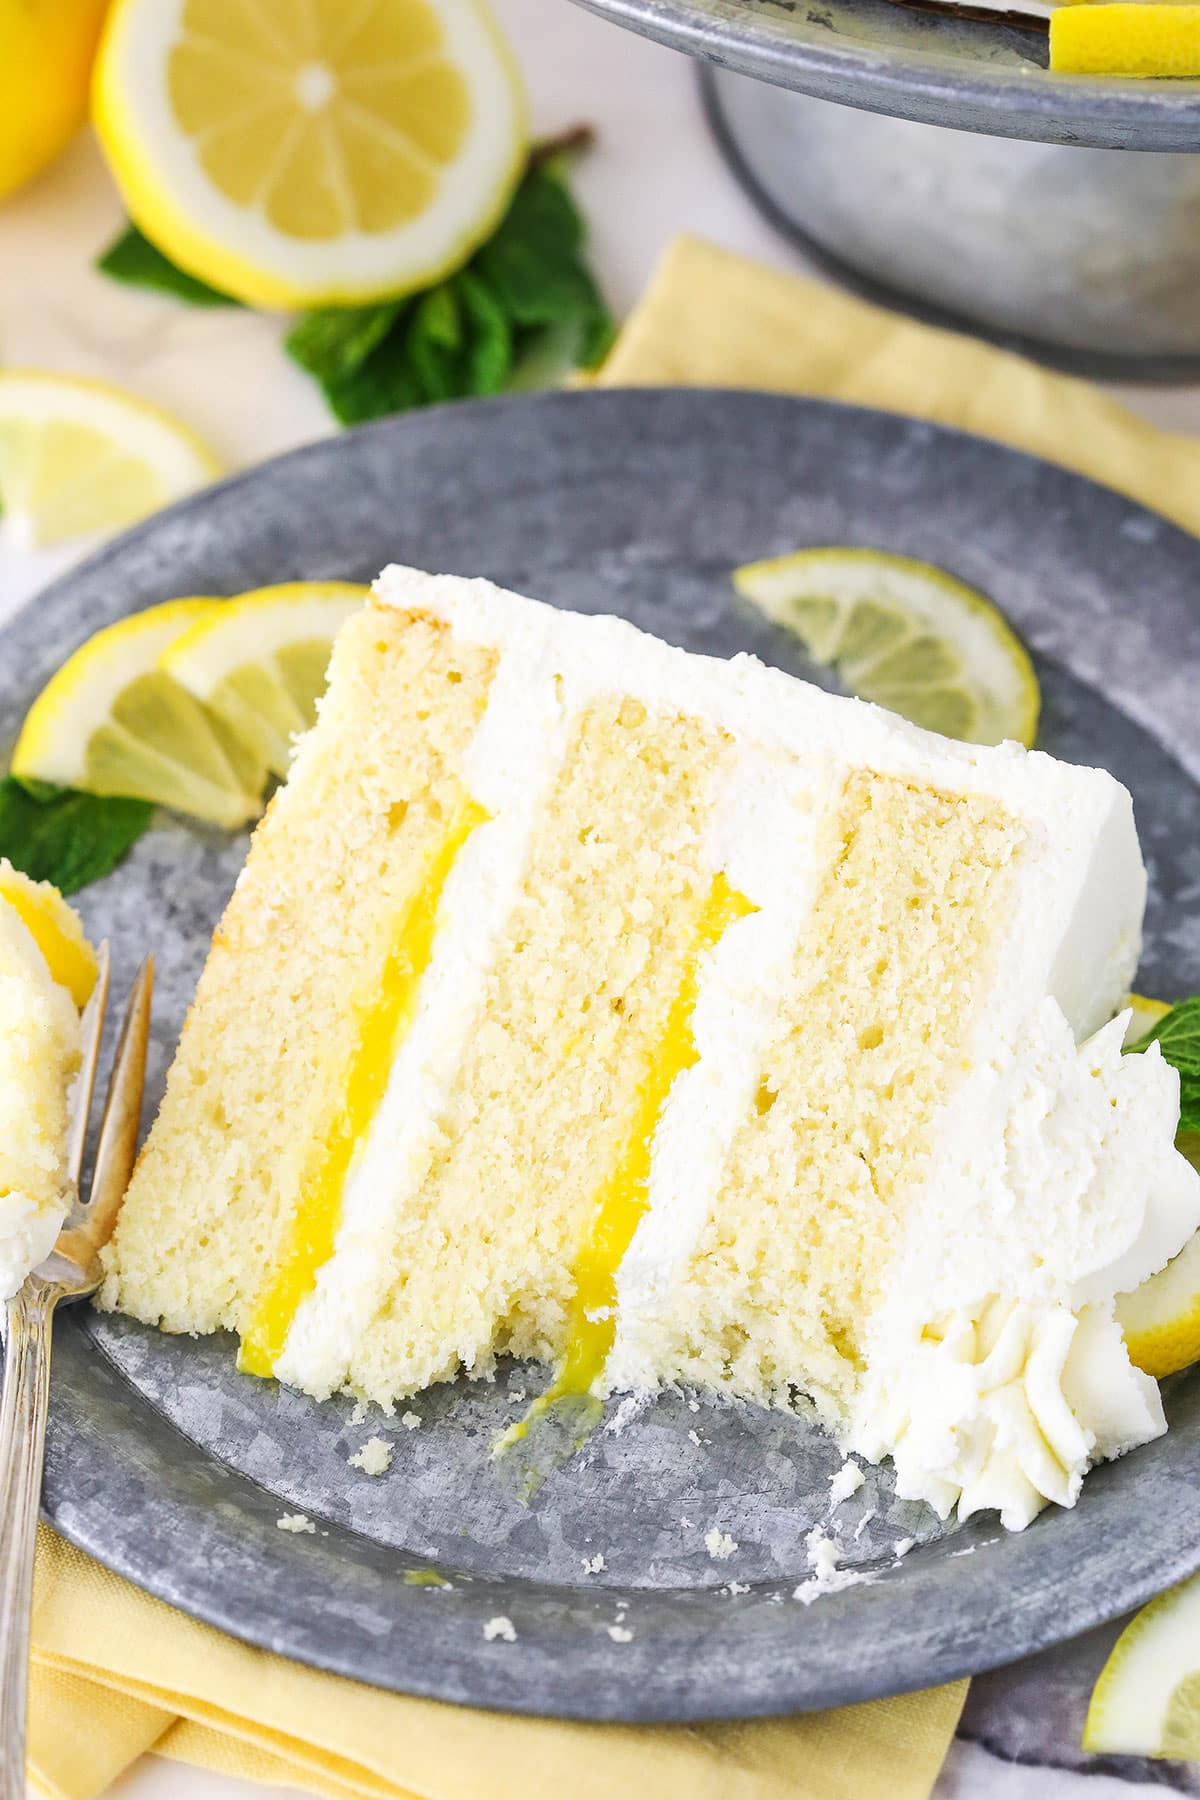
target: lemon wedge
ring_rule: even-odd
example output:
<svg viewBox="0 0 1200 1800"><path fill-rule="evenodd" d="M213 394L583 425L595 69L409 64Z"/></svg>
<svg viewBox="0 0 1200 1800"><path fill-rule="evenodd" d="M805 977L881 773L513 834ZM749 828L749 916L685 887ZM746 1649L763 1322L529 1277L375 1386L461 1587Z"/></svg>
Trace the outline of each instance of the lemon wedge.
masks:
<svg viewBox="0 0 1200 1800"><path fill-rule="evenodd" d="M1198 1574L1158 1597L1137 1614L1118 1639L1093 1691L1081 1747L1090 1752L1187 1759L1200 1758L1200 1578Z"/></svg>
<svg viewBox="0 0 1200 1800"><path fill-rule="evenodd" d="M1128 996L1125 1003L1131 1014L1124 1038L1124 1047L1128 1049L1139 1043L1171 1009L1170 1004L1134 993Z"/></svg>
<svg viewBox="0 0 1200 1800"><path fill-rule="evenodd" d="M52 884L35 882L12 866L6 859L0 859L0 902L7 903L17 914L33 938L47 965L53 980L69 991L77 1007L82 1011L91 995L98 973L97 958L74 911Z"/></svg>
<svg viewBox="0 0 1200 1800"><path fill-rule="evenodd" d="M215 478L221 472L214 456L191 432L160 410L105 382L44 372L0 370L0 530L20 548L33 548L126 526Z"/></svg>
<svg viewBox="0 0 1200 1800"><path fill-rule="evenodd" d="M1056 10L1050 18L1050 68L1054 73L1112 75L1131 77L1194 77L1200 75L1200 5L1152 0L1149 4L1129 3L1067 5Z"/></svg>
<svg viewBox="0 0 1200 1800"><path fill-rule="evenodd" d="M984 745L1012 739L1031 747L1036 734L1041 695L1028 653L996 607L985 597L932 565L889 553L855 548L818 548L740 567L732 576L736 591L777 623L797 633L814 662L834 669L850 691L942 735Z"/></svg>
<svg viewBox="0 0 1200 1800"><path fill-rule="evenodd" d="M299 582L252 591L197 619L160 657L159 667L227 724L275 776L286 777L294 737L315 723L317 702L323 692L332 641L341 625L369 597L367 588L336 582Z"/></svg>
<svg viewBox="0 0 1200 1800"><path fill-rule="evenodd" d="M231 830L255 818L260 810L267 772L259 759L228 727L157 666L159 657L184 631L225 604L217 599L195 598L172 601L136 614L94 634L68 660L33 702L12 756L12 774L106 795L120 795L151 800Z"/></svg>
<svg viewBox="0 0 1200 1800"><path fill-rule="evenodd" d="M1200 1362L1200 1236L1198 1232L1165 1267L1134 1290L1117 1298L1116 1312L1132 1363L1158 1380ZM1126 1049L1137 1046L1171 1009L1168 1003L1132 993L1127 1000L1131 1015L1124 1039ZM1200 1135L1184 1133L1176 1140L1179 1150L1200 1169Z"/></svg>
<svg viewBox="0 0 1200 1800"><path fill-rule="evenodd" d="M312 0L293 6L275 0L114 0L97 59L93 92L94 120L113 172L135 222L180 268L253 305L288 307L354 303L412 292L461 264L497 223L520 176L526 145L524 101L513 61L482 0Z"/></svg>
<svg viewBox="0 0 1200 1800"><path fill-rule="evenodd" d="M1119 1296L1116 1310L1131 1362L1146 1373L1160 1379L1200 1362L1200 1233L1195 1234L1167 1266L1130 1293ZM1180 1147L1187 1153L1187 1140L1181 1140Z"/></svg>

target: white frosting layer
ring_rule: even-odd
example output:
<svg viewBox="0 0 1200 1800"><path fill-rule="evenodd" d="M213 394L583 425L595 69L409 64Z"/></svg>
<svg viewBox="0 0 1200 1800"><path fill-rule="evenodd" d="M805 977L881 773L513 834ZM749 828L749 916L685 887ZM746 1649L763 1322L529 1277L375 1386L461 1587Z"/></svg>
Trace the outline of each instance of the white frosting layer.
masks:
<svg viewBox="0 0 1200 1800"><path fill-rule="evenodd" d="M654 1376L638 1323L669 1288L702 1232L736 1123L752 1100L782 981L813 895L813 827L852 766L950 791L992 796L1027 827L1014 918L966 1073L946 1109L928 1183L914 1202L887 1304L873 1324L870 1363L851 1442L872 1458L895 1455L898 1490L946 1510L999 1507L1007 1524L1023 1524L1047 1498L1070 1504L1089 1461L1119 1452L1163 1429L1155 1385L1130 1368L1112 1313L1113 1295L1163 1266L1200 1221L1200 1180L1172 1150L1177 1085L1158 1052L1122 1059L1118 1024L1078 1050L1075 1036L1104 1026L1127 990L1136 960L1145 887L1128 794L1104 772L1069 767L1012 745L987 750L941 740L867 704L835 698L742 656L726 662L686 655L616 619L570 615L477 583L391 568L377 586L381 601L440 615L461 638L498 649L500 665L464 780L491 817L470 836L445 887L432 963L383 1105L349 1179L335 1253L294 1322L279 1373L317 1392L337 1386L373 1310L379 1263L395 1218L422 1178L490 960L518 893L536 811L560 768L572 720L597 695L614 692L710 718L734 738L739 754L707 846L709 858L759 909L730 926L704 962L692 1028L700 1056L674 1083L653 1144L649 1207L619 1273L617 1337L605 1385L652 1386Z"/></svg>
<svg viewBox="0 0 1200 1800"><path fill-rule="evenodd" d="M34 939L13 908L0 899L0 1299L8 1299L52 1249L67 1208L65 1095L79 1057L81 1033L79 1016L69 992L55 983Z"/></svg>
<svg viewBox="0 0 1200 1800"><path fill-rule="evenodd" d="M701 973L691 1028L699 1059L673 1082L652 1143L646 1211L618 1271L618 1331L604 1373L608 1389L653 1387L656 1378L651 1348L642 1342L643 1321L661 1309L710 1216L736 1130L753 1104L778 1011L779 997L821 874L812 854L820 816L841 791L845 765L809 765L750 749L728 778L706 846L708 859L758 910L730 925L709 954Z"/></svg>
<svg viewBox="0 0 1200 1800"><path fill-rule="evenodd" d="M330 1393L344 1381L357 1338L377 1305L380 1268L390 1249L393 1221L424 1178L466 1041L475 1023L483 985L497 943L520 892L535 822L565 753L572 714L564 702L549 635L535 618L518 655L504 658L494 678L483 718L469 751L462 779L467 792L491 816L471 833L455 861L441 899L431 962L421 981L416 1016L398 1052L381 1106L348 1175L334 1255L319 1272L315 1289L300 1305L277 1365L277 1374L311 1392Z"/></svg>

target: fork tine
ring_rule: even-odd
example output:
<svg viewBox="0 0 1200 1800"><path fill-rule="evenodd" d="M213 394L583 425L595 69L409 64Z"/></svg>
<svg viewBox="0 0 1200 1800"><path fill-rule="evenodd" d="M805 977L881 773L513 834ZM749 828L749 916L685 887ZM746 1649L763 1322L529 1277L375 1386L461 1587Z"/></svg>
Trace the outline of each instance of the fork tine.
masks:
<svg viewBox="0 0 1200 1800"><path fill-rule="evenodd" d="M71 1100L71 1115L67 1148L67 1164L68 1178L73 1188L78 1191L99 1059L100 1045L109 992L110 970L110 953L108 941L104 940L97 951L97 978L82 1018L82 1058Z"/></svg>
<svg viewBox="0 0 1200 1800"><path fill-rule="evenodd" d="M88 1204L80 1228L95 1249L101 1248L111 1236L126 1191L136 1155L147 1054L154 970L153 956L146 957L129 996L109 1083Z"/></svg>

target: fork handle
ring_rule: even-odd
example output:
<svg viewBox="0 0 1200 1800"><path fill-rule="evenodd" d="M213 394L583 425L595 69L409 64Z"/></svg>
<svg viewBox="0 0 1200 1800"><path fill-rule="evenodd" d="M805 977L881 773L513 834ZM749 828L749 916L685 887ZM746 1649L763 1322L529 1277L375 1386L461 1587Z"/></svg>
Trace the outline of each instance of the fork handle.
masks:
<svg viewBox="0 0 1200 1800"><path fill-rule="evenodd" d="M24 1800L26 1789L26 1721L34 1560L48 1408L52 1317L59 1294L53 1285L33 1276L8 1303L3 1388L0 1400L0 1757L0 1795L3 1800Z"/></svg>

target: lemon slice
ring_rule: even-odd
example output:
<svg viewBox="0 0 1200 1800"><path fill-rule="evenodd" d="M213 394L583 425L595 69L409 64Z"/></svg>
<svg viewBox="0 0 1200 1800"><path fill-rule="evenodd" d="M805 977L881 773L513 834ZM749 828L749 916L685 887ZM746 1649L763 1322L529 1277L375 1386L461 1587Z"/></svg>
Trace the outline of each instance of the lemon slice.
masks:
<svg viewBox="0 0 1200 1800"><path fill-rule="evenodd" d="M461 264L497 223L517 182L525 155L524 103L514 64L482 0L235 0L115 0L101 44L93 87L94 119L114 174L136 223L179 267L250 304L281 307L358 302L412 292Z"/></svg>
<svg viewBox="0 0 1200 1800"><path fill-rule="evenodd" d="M153 801L232 830L259 814L267 775L261 762L221 721L157 666L159 656L188 628L226 603L194 597L149 608L97 633L74 653L37 698L26 718L12 758L12 774L106 795L121 795Z"/></svg>
<svg viewBox="0 0 1200 1800"><path fill-rule="evenodd" d="M1163 4L1156 0L1151 4L1127 3L1070 5L1058 9L1050 18L1050 70L1057 73L1115 75L1130 77L1194 77L1200 75L1200 4Z"/></svg>
<svg viewBox="0 0 1200 1800"><path fill-rule="evenodd" d="M196 620L162 655L158 666L222 719L277 777L286 777L294 738L315 723L317 702L323 692L332 641L342 623L368 599L368 589L344 583L300 582L253 591Z"/></svg>
<svg viewBox="0 0 1200 1800"><path fill-rule="evenodd" d="M41 372L0 370L0 530L22 549L52 544L104 530L120 529L215 478L221 470L211 452L185 428L160 410L104 382Z"/></svg>
<svg viewBox="0 0 1200 1800"><path fill-rule="evenodd" d="M801 550L776 559L743 566L733 575L734 589L773 620L797 633L815 662L833 668L850 691L945 736L985 745L1013 739L1031 747L1036 731L1041 696L1028 653L995 606L982 595L932 565L888 553L847 547Z"/></svg>
<svg viewBox="0 0 1200 1800"><path fill-rule="evenodd" d="M1081 1744L1085 1751L1186 1759L1200 1758L1200 1574L1169 1590L1140 1611L1120 1635L1094 1689Z"/></svg>
<svg viewBox="0 0 1200 1800"><path fill-rule="evenodd" d="M35 882L12 866L6 859L0 859L0 900L13 908L32 937L47 965L54 981L68 990L80 1011L87 1005L99 971L96 956L85 936L79 919L55 887L48 883Z"/></svg>

